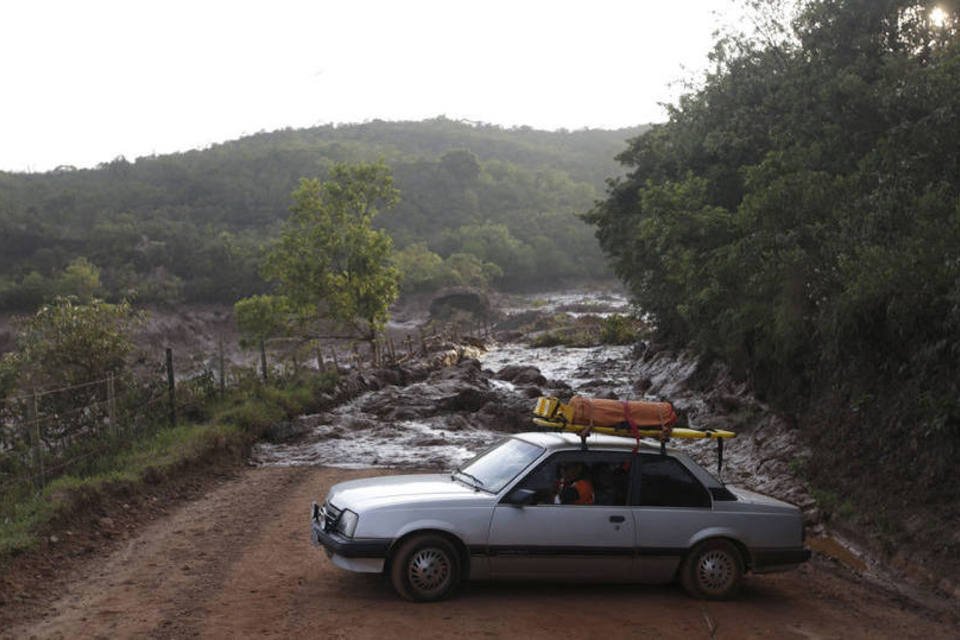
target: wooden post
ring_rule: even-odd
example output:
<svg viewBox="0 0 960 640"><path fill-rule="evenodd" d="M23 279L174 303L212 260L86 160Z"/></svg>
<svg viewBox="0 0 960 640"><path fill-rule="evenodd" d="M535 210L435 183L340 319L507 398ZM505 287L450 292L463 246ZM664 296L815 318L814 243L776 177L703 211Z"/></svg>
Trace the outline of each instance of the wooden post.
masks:
<svg viewBox="0 0 960 640"><path fill-rule="evenodd" d="M405 337L405 344L408 357L413 357L413 343L412 336L408 333Z"/></svg>
<svg viewBox="0 0 960 640"><path fill-rule="evenodd" d="M261 367L262 377L264 382L268 382L268 376L267 363L265 349L265 342L264 338L260 338L259 344L260 350Z"/></svg>
<svg viewBox="0 0 960 640"><path fill-rule="evenodd" d="M111 432L115 437L119 434L119 430L117 422L115 396L114 377L112 373L108 375L107 382L107 404L108 416Z"/></svg>
<svg viewBox="0 0 960 640"><path fill-rule="evenodd" d="M32 400L28 412L28 417L32 425L32 429L31 438L34 444L34 451L37 473L36 477L38 489L42 489L45 485L45 471L44 467L38 401L38 396L35 389L32 394Z"/></svg>
<svg viewBox="0 0 960 640"><path fill-rule="evenodd" d="M173 365L173 352L171 347L166 348L166 361L168 392L169 416L169 422L171 427L176 427L176 412L175 389L175 381Z"/></svg>
<svg viewBox="0 0 960 640"><path fill-rule="evenodd" d="M315 345L317 365L318 372L322 373L325 372L325 363L323 358L321 346L319 340L317 340Z"/></svg>
<svg viewBox="0 0 960 640"><path fill-rule="evenodd" d="M426 356L427 350L426 340L423 329L419 328L420 343L421 349L421 353Z"/></svg>
<svg viewBox="0 0 960 640"><path fill-rule="evenodd" d="M353 353L354 357L355 365L358 371L362 369L362 362L358 346L355 341L353 344Z"/></svg>
<svg viewBox="0 0 960 640"><path fill-rule="evenodd" d="M388 338L388 342L387 343L390 361L391 363L395 365L397 361L396 354L395 346L392 338Z"/></svg>
<svg viewBox="0 0 960 640"><path fill-rule="evenodd" d="M339 373L339 367L337 355L335 347L331 347L332 360L334 365L334 368L337 373Z"/></svg>
<svg viewBox="0 0 960 640"><path fill-rule="evenodd" d="M218 355L219 377L219 394L221 399L223 399L225 395L225 362L223 336L220 333L218 340Z"/></svg>

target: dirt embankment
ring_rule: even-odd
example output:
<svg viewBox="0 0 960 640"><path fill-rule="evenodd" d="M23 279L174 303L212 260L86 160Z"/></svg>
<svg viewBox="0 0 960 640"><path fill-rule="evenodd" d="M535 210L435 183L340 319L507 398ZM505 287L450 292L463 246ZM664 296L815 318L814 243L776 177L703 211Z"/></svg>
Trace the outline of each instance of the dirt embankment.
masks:
<svg viewBox="0 0 960 640"><path fill-rule="evenodd" d="M52 578L48 597L28 609L15 598L2 607L2 638L180 638L307 637L381 639L386 633L395 638L556 637L766 638L953 638L958 620L931 613L870 586L832 563L816 561L790 574L748 577L741 597L734 602L706 603L690 600L678 587L598 586L487 583L466 585L459 595L445 603L419 605L400 600L381 577L346 573L334 567L308 540L309 501L322 496L333 482L386 472L301 467L247 469L197 499L182 504L135 533L114 542L111 553L79 562L68 575Z"/></svg>

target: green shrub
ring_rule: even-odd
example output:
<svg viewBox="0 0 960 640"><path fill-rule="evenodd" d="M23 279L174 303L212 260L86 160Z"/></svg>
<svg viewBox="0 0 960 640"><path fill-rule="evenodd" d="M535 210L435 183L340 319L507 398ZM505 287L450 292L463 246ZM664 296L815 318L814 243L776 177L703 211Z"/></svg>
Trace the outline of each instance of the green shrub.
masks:
<svg viewBox="0 0 960 640"><path fill-rule="evenodd" d="M613 314L603 319L601 324L600 333L600 341L602 344L619 345L634 344L638 338L638 333L634 321L629 317L619 314Z"/></svg>

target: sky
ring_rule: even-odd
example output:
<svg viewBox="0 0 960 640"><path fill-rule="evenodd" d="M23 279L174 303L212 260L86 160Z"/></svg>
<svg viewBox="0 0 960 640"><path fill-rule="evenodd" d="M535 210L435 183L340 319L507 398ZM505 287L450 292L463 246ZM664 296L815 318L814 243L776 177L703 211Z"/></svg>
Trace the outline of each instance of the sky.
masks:
<svg viewBox="0 0 960 640"><path fill-rule="evenodd" d="M663 104L676 100L683 80L696 79L705 67L715 29L736 24L739 14L733 0L266 0L261 2L198 0L6 0L0 3L0 171L47 171L63 164L87 168L123 155L127 159L199 148L262 131L374 120L418 120L437 117L543 129L616 128L665 120Z"/></svg>

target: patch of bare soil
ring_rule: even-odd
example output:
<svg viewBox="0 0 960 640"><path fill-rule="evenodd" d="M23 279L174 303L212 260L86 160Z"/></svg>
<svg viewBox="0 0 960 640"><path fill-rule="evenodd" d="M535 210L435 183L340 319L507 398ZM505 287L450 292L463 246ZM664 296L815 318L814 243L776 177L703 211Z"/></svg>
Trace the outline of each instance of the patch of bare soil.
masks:
<svg viewBox="0 0 960 640"><path fill-rule="evenodd" d="M319 637L332 638L467 638L482 637L571 638L650 637L673 638L923 638L955 637L957 618L925 610L867 584L837 565L817 560L790 574L748 577L738 601L708 604L690 599L677 587L528 584L468 584L450 601L434 604L413 604L399 599L381 577L346 573L336 568L308 541L309 505L337 481L387 472L304 467L248 469L139 530L109 552L79 563L68 578L53 581L58 593L41 608L23 607L18 599L5 604L2 638L105 638L128 637L169 638Z"/></svg>

